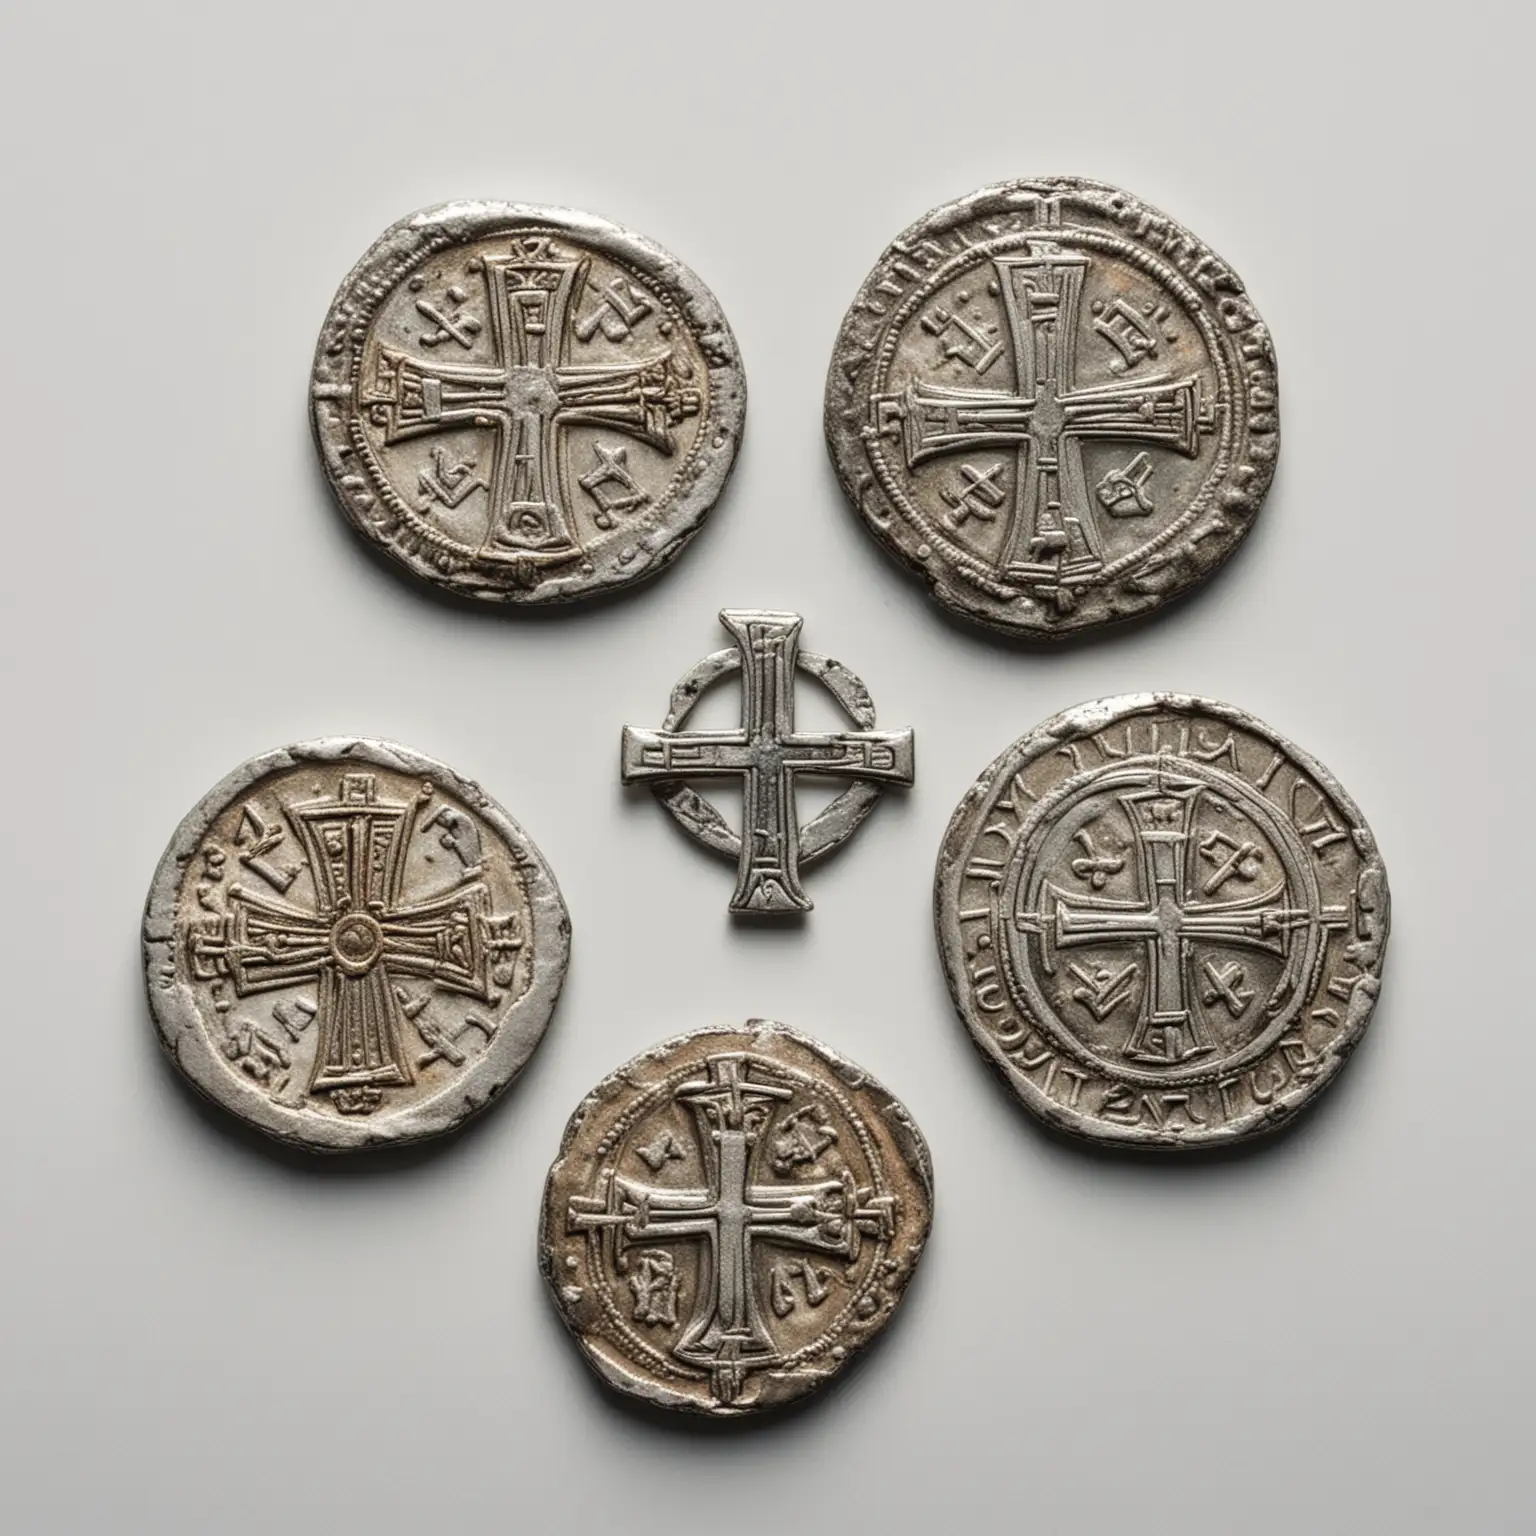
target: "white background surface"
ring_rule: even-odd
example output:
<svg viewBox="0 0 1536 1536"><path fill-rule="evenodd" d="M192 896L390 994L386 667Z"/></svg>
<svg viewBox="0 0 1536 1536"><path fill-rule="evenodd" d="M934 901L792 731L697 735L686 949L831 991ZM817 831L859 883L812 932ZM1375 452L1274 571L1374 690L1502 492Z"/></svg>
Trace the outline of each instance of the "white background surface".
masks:
<svg viewBox="0 0 1536 1536"><path fill-rule="evenodd" d="M0 39L4 262L5 1045L0 1196L0 1524L10 1531L299 1533L1005 1531L1479 1532L1530 1529L1532 1071L1529 654L1531 390L1528 30L1515 7L586 4L8 6ZM1197 1165L1103 1159L1050 1141L994 1083L947 1004L929 927L930 866L950 809L987 760L1044 715L1087 697L1165 686L1245 705L1331 766L1377 831L1396 901L1385 988L1365 1046L1313 1115L1259 1154ZM930 206L994 179L1062 171L1109 179L1172 213L1235 264L1277 339L1285 441L1276 485L1247 545L1201 595L1139 629L1051 653L1013 649L947 623L861 531L839 497L820 439L823 372L842 312L887 239ZM627 223L675 250L716 292L737 331L751 384L747 442L724 502L672 572L620 603L534 619L437 603L363 553L328 498L308 435L305 382L315 333L341 275L392 218L455 195L566 203ZM272 1153L193 1101L159 1058L143 1001L136 925L149 874L178 818L238 760L280 743L354 731L402 740L477 776L529 829L558 873L576 925L573 966L556 1020L521 1084L459 1140L413 1155L323 1163ZM603 1073L662 1035L769 1014L837 1044L906 1099L935 1150L935 1238L896 1326L839 1391L784 1420L721 1433L639 1417L599 1390L565 1337L533 1264L540 1185L567 1115ZM918 730L918 787L885 803L847 851L809 874L817 910L803 929L750 931L725 918L732 873L616 782L619 725L658 722L676 676L723 641L722 605L796 608L808 647L841 657L869 683L884 723Z"/></svg>

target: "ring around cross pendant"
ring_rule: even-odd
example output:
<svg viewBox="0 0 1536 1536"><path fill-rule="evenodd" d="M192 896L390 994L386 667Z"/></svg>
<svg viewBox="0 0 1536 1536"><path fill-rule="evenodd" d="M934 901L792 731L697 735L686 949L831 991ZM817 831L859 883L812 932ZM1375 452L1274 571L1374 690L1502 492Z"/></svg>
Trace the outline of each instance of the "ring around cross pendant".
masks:
<svg viewBox="0 0 1536 1536"><path fill-rule="evenodd" d="M697 276L654 242L595 216L567 209L489 202L457 202L423 210L386 229L342 284L322 329L312 370L312 422L324 467L342 511L358 533L427 581L466 597L517 604L555 604L619 588L654 575L679 554L717 500L732 469L744 422L745 381L734 337L716 299Z"/></svg>
<svg viewBox="0 0 1536 1536"><path fill-rule="evenodd" d="M876 731L874 705L864 684L837 661L798 649L803 618L794 613L725 609L719 617L738 645L703 658L677 684L661 729L623 728L621 774L625 784L647 783L690 837L737 861L738 877L728 908L735 914L783 915L809 911L814 906L801 884L800 865L830 852L854 833L889 784L911 785L914 777L913 731ZM856 730L806 733L795 729L794 690L798 671L819 680L854 722ZM741 728L732 731L685 731L684 724L705 688L738 672L742 683ZM744 826L740 834L684 780L735 778L743 783ZM801 774L853 781L822 811L801 828L795 808L795 781Z"/></svg>

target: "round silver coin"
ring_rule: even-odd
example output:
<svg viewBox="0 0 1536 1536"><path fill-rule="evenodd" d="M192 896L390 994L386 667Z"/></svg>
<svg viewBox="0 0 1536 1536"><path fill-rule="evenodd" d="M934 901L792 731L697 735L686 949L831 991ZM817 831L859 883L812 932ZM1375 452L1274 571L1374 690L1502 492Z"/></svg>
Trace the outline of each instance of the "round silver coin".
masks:
<svg viewBox="0 0 1536 1536"><path fill-rule="evenodd" d="M484 1107L521 1071L550 1021L568 963L571 924L552 872L522 828L474 784L422 754L386 742L335 738L292 746L255 757L225 778L184 818L158 866L145 908L143 943L150 1007L163 1045L178 1068L199 1090L253 1126L284 1141L327 1152L408 1142L450 1131Z"/></svg>
<svg viewBox="0 0 1536 1536"><path fill-rule="evenodd" d="M672 1039L642 1054L597 1085L570 1120L546 1186L540 1241L541 1264L560 1311L591 1366L610 1386L659 1406L723 1417L780 1406L819 1388L846 1366L890 1320L918 1263L931 1222L932 1176L927 1147L906 1109L870 1076L825 1046L770 1021L752 1019L739 1029L703 1031Z"/></svg>
<svg viewBox="0 0 1536 1536"><path fill-rule="evenodd" d="M860 290L837 337L826 388L824 429L845 494L885 549L925 579L938 603L979 623L1022 636L1049 638L1143 614L1194 586L1219 566L1250 528L1272 478L1279 442L1275 360L1268 332L1231 267L1187 230L1129 194L1101 183L1065 176L996 184L934 210L892 242Z"/></svg>
<svg viewBox="0 0 1536 1536"><path fill-rule="evenodd" d="M1324 767L1251 716L1227 705L1181 695L1141 694L1090 702L1052 718L1010 746L984 773L956 810L941 846L936 877L937 937L951 995L976 1043L1029 1108L1058 1128L1096 1141L1173 1148L1231 1142L1284 1124L1332 1080L1364 1034L1378 993L1389 924L1388 882L1372 834L1352 801Z"/></svg>
<svg viewBox="0 0 1536 1536"><path fill-rule="evenodd" d="M358 531L422 578L461 595L500 602L552 604L619 588L657 573L681 552L721 493L734 463L744 421L745 381L734 337L714 296L692 272L650 240L595 216L566 209L492 202L457 202L423 210L389 227L349 274L331 306L316 349L312 385L313 426L326 472L343 512Z"/></svg>

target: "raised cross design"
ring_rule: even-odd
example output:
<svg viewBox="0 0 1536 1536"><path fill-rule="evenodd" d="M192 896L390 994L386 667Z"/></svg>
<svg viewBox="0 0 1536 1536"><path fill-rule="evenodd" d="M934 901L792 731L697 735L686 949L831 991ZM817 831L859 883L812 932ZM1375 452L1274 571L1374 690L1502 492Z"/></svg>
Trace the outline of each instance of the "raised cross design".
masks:
<svg viewBox="0 0 1536 1536"><path fill-rule="evenodd" d="M800 878L800 830L795 803L795 779L802 774L885 783L911 784L914 776L912 731L851 730L813 733L795 730L794 695L801 617L791 613L726 610L719 616L739 645L743 694L741 728L730 731L671 731L624 727L620 768L624 783L659 782L730 776L744 781L744 820L736 887L728 907L734 912L787 913L812 909Z"/></svg>
<svg viewBox="0 0 1536 1536"><path fill-rule="evenodd" d="M1074 587L1089 581L1105 562L1085 478L1080 444L1093 439L1157 445L1194 458L1202 431L1212 430L1212 421L1202 412L1198 377L1155 376L1140 381L1081 388L1077 376L1077 348L1083 289L1091 258L1045 243L1032 244L1029 255L993 258L992 264L1004 307L1015 377L1015 390L956 388L913 382L902 395L877 402L880 424L900 417L908 469L939 456L995 446L1016 449L1012 510L997 566L1000 578L1042 588L1065 610L1075 603Z"/></svg>
<svg viewBox="0 0 1536 1536"><path fill-rule="evenodd" d="M329 1095L343 1113L370 1113L382 1100L383 1090L412 1083L397 980L413 978L493 1004L515 976L515 951L521 946L513 917L495 917L478 867L465 871L457 883L429 901L413 904L401 900L406 851L419 805L379 801L373 774L343 774L336 797L290 806L284 813L299 835L315 883L313 911L234 884L219 938L199 935L192 958L199 973L227 975L239 997L318 982L318 1041L308 1092Z"/></svg>
<svg viewBox="0 0 1536 1536"><path fill-rule="evenodd" d="M739 1052L708 1057L703 1077L680 1084L674 1098L693 1110L706 1177L700 1185L681 1187L654 1184L620 1174L612 1165L601 1171L596 1198L572 1197L567 1211L568 1230L590 1234L610 1267L622 1273L628 1247L697 1243L699 1256L693 1313L672 1351L681 1361L709 1371L714 1397L726 1403L738 1396L747 1372L773 1364L779 1353L763 1318L753 1262L754 1245L763 1241L856 1262L865 1236L888 1239L894 1230L894 1198L856 1189L852 1176L805 1182L765 1182L759 1148L776 1106L794 1097L792 1087L762 1076L760 1068Z"/></svg>
<svg viewBox="0 0 1536 1536"><path fill-rule="evenodd" d="M1330 922L1336 915L1326 911L1316 920L1308 910L1285 905L1286 876L1267 889L1235 901L1204 901L1191 894L1190 844L1197 803L1206 788L1186 781L1167 782L1160 767L1151 786L1118 797L1135 835L1143 899L1131 901L1093 896L1075 896L1046 881L1041 891L1039 911L1017 914L1018 929L1040 935L1048 969L1053 969L1055 949L1135 945L1145 952L1148 975L1136 1023L1123 1050L1128 1059L1168 1067L1214 1051L1197 1011L1189 1006L1192 947L1200 944L1238 947L1286 956L1293 931L1315 921Z"/></svg>
<svg viewBox="0 0 1536 1536"><path fill-rule="evenodd" d="M511 253L484 258L482 274L488 298L490 365L425 360L390 346L378 346L372 387L360 396L360 405L383 430L386 445L465 427L492 429L494 438L488 486L489 517L480 557L546 563L574 557L582 549L568 505L567 474L559 449L563 429L595 425L628 435L670 456L674 451L673 427L702 408L699 390L687 386L689 368L669 349L633 362L575 366L569 362L572 305L586 280L589 261L552 256L547 237L514 239Z"/></svg>

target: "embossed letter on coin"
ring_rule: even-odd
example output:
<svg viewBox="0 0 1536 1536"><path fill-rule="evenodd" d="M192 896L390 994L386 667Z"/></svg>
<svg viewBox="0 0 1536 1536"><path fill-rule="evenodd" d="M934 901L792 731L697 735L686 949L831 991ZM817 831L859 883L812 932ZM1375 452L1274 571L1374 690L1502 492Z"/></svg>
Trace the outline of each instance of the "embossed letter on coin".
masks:
<svg viewBox="0 0 1536 1536"><path fill-rule="evenodd" d="M1227 1142L1278 1126L1330 1082L1361 1038L1376 1000L1389 924L1389 889L1374 839L1353 803L1323 767L1252 717L1227 705L1178 695L1133 695L1086 704L1047 721L997 758L963 801L946 832L936 875L938 940L952 996L977 1044L1031 1109L1062 1129L1098 1140L1161 1147Z"/></svg>
<svg viewBox="0 0 1536 1536"><path fill-rule="evenodd" d="M336 738L282 749L249 761L211 791L180 825L155 875L143 924L149 1002L163 1043L182 1072L211 1098L274 1137L325 1151L413 1140L449 1131L480 1109L518 1074L548 1025L566 970L571 926L553 876L535 846L505 812L475 786L429 758L389 743Z"/></svg>
<svg viewBox="0 0 1536 1536"><path fill-rule="evenodd" d="M732 333L710 290L672 256L640 236L586 213L508 204L465 201L425 210L389 228L346 279L325 322L315 359L312 393L316 437L336 496L352 525L420 576L469 597L512 602L558 602L613 589L654 574L678 554L723 490L740 440L746 387Z"/></svg>
<svg viewBox="0 0 1536 1536"><path fill-rule="evenodd" d="M741 914L784 915L813 909L799 878L800 865L841 845L872 810L886 784L911 785L914 775L912 730L876 731L874 705L864 684L837 661L799 649L800 615L756 610L724 610L719 618L739 643L698 663L673 690L672 705L660 731L625 726L622 738L621 774L624 783L652 783L658 798L693 838L737 860L738 878L728 909ZM852 731L820 732L796 731L794 701L797 669L822 682L858 728ZM703 691L716 681L739 672L742 689L742 727L728 731L685 731L681 728ZM744 784L744 828L739 836L710 803L685 785L686 779L734 779ZM802 829L796 811L794 784L800 774L854 781Z"/></svg>
<svg viewBox="0 0 1536 1536"><path fill-rule="evenodd" d="M1231 267L1167 217L1118 189L1078 178L1050 178L991 186L929 213L889 246L843 322L828 375L824 426L846 495L887 550L925 577L937 601L989 627L1050 638L1145 612L1199 582L1222 562L1246 533L1270 483L1279 444L1275 365L1269 336Z"/></svg>
<svg viewBox="0 0 1536 1536"><path fill-rule="evenodd" d="M737 1031L706 1031L668 1041L637 1058L599 1084L571 1119L546 1187L540 1244L541 1262L565 1320L597 1373L612 1386L658 1405L718 1415L739 1414L790 1402L824 1384L887 1323L915 1269L931 1220L932 1176L926 1145L903 1106L864 1072L817 1043L767 1021L753 1020Z"/></svg>

